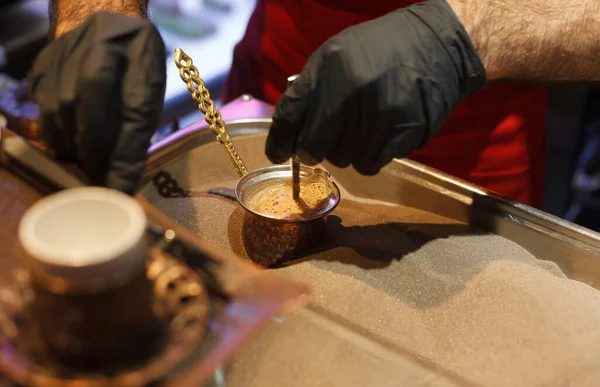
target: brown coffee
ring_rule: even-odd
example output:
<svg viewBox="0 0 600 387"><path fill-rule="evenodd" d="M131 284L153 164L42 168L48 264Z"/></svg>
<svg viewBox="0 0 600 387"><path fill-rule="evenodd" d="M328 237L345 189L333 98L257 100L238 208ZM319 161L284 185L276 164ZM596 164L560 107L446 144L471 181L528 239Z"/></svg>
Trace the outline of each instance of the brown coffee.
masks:
<svg viewBox="0 0 600 387"><path fill-rule="evenodd" d="M311 218L322 213L329 203L330 196L327 184L318 177L312 177L301 180L300 186L300 196L299 200L294 200L291 180L279 180L266 182L259 185L252 189L247 198L246 204L249 209L262 215L277 218L295 220Z"/></svg>

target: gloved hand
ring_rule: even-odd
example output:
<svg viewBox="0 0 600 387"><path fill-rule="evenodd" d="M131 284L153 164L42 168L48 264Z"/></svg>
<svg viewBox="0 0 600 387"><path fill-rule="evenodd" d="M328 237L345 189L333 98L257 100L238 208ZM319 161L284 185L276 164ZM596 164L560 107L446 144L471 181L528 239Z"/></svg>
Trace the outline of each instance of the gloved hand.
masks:
<svg viewBox="0 0 600 387"><path fill-rule="evenodd" d="M132 194L135 190L142 174L151 137L158 127L163 103L166 80L166 67L165 46L157 30L148 20L107 13L97 13L88 18L82 25L49 44L38 56L28 79L30 96L38 104L44 138L48 146L54 149L60 160L79 162L92 185L103 185Z"/></svg>
<svg viewBox="0 0 600 387"><path fill-rule="evenodd" d="M377 172L394 158L404 157L424 145L436 132L459 101L469 94L482 88L486 82L485 70L477 52L466 32L448 4L442 0L429 0L388 14L378 19L349 28L325 42L310 58L297 80L288 88L277 105L266 146L267 157L274 163L282 163L295 154L305 163L314 164L326 159L336 166L345 167L352 164L358 172L369 175Z"/></svg>

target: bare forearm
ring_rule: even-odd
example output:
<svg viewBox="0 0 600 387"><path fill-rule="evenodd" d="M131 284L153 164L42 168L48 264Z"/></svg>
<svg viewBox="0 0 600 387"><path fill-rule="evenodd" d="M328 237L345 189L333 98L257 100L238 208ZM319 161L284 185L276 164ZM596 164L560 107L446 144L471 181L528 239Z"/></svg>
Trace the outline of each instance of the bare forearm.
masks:
<svg viewBox="0 0 600 387"><path fill-rule="evenodd" d="M511 79L516 80L568 81L600 81L600 0L447 0L468 32L484 63L489 80Z"/></svg>
<svg viewBox="0 0 600 387"><path fill-rule="evenodd" d="M142 17L147 17L147 8L149 0L50 0L49 7L49 11L51 23L51 38L57 38L81 24L92 14L99 11L103 11L131 16Z"/></svg>

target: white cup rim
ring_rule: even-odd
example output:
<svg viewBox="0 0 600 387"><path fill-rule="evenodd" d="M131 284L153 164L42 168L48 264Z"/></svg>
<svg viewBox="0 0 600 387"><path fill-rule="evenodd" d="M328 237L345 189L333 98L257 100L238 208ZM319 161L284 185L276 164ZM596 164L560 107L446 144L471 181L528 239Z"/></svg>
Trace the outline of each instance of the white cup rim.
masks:
<svg viewBox="0 0 600 387"><path fill-rule="evenodd" d="M118 191L100 187L84 187L70 189L53 194L43 198L30 207L21 220L18 233L21 244L30 257L45 264L60 267L88 267L103 264L125 256L130 251L136 248L144 237L146 226L146 216L141 206L135 199ZM129 222L126 228L107 244L82 248L68 248L55 246L40 238L36 231L36 226L41 219L58 208L64 207L68 209L69 204L82 201L101 201L113 205L126 213ZM57 228L61 222L57 219Z"/></svg>

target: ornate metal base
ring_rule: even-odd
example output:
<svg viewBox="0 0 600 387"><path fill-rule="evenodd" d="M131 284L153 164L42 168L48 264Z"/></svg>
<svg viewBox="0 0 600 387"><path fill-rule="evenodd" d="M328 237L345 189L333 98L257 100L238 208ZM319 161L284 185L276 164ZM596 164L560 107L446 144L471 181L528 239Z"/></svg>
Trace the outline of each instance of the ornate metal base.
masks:
<svg viewBox="0 0 600 387"><path fill-rule="evenodd" d="M53 367L41 363L29 355L30 351L26 344L32 342L28 337L32 330L31 321L28 320L25 308L32 294L29 284L27 272L19 267L0 274L8 278L0 283L9 284L0 288L0 372L14 382L23 385L40 385L52 387L77 385L81 387L118 386L134 387L147 385L163 378L188 357L204 338L208 327L211 306L208 294L201 280L195 272L178 260L166 255L155 252L150 259L147 272L148 276L153 282L156 299L156 313L166 319L169 325L166 341L157 354L148 362L136 369L122 369L113 374L105 373L92 375L62 368Z"/></svg>

